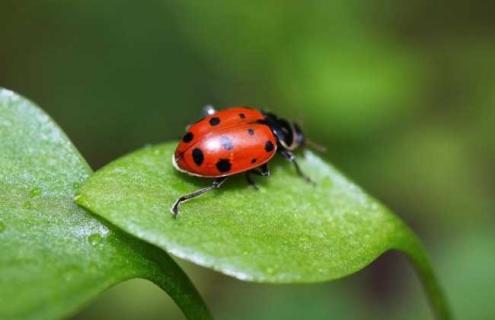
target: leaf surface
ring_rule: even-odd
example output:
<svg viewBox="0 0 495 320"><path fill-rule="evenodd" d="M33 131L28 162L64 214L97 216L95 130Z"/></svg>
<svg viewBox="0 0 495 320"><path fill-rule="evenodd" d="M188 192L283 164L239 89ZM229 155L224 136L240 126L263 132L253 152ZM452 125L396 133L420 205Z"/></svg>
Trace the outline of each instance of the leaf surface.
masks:
<svg viewBox="0 0 495 320"><path fill-rule="evenodd" d="M65 135L48 116L30 102L8 90L0 89L0 319L51 319L65 317L72 314L105 289L119 282L136 277L149 279L168 292L189 318L209 318L209 313L188 278L170 257L161 250L129 236L100 221L74 203L75 192L91 173L91 170Z"/></svg>
<svg viewBox="0 0 495 320"><path fill-rule="evenodd" d="M177 197L209 184L211 180L190 177L175 170L170 162L176 144L170 143L145 148L117 160L95 173L83 186L78 197L78 203L101 216L129 233L156 245L177 256L241 279L263 282L289 283L323 281L341 277L363 268L386 250L410 246L412 239L408 228L384 206L366 194L357 186L312 152L306 151L300 160L303 168L316 182L316 186L307 183L295 174L294 168L281 160L271 163L272 176L268 178L258 177L259 191L247 185L242 176L227 181L221 188L184 204L177 219L171 216L169 208Z"/></svg>

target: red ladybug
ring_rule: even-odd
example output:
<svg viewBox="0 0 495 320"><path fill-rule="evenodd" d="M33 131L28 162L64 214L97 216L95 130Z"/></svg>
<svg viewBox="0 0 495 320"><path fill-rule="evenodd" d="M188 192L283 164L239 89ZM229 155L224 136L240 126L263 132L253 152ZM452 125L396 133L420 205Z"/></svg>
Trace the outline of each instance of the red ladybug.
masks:
<svg viewBox="0 0 495 320"><path fill-rule="evenodd" d="M204 112L206 116L187 128L187 132L179 143L172 160L174 167L178 170L190 175L208 178L214 178L213 185L179 197L171 209L173 216L177 215L180 204L213 189L218 188L224 183L229 176L245 172L248 183L257 188L250 174L254 173L265 177L270 174L267 164L278 151L282 156L293 163L298 174L310 182L311 181L301 170L292 151L305 144L305 139L300 127L294 122L279 118L276 115L248 107L232 107L216 112L212 106L206 106Z"/></svg>

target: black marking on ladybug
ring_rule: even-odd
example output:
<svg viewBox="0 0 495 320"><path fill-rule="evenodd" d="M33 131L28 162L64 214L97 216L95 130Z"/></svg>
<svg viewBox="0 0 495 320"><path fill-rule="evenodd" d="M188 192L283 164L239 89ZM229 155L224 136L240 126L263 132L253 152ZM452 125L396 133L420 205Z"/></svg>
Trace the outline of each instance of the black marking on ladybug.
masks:
<svg viewBox="0 0 495 320"><path fill-rule="evenodd" d="M253 164L257 162L257 159L253 158L251 161L252 164L253 162Z"/></svg>
<svg viewBox="0 0 495 320"><path fill-rule="evenodd" d="M246 117L244 113L239 113L239 117L242 119L245 119Z"/></svg>
<svg viewBox="0 0 495 320"><path fill-rule="evenodd" d="M188 143L192 141L194 137L194 136L191 132L187 132L183 137L183 139L182 137L183 142Z"/></svg>
<svg viewBox="0 0 495 320"><path fill-rule="evenodd" d="M215 126L219 124L220 122L220 118L216 117L212 117L209 121L209 122L211 126Z"/></svg>
<svg viewBox="0 0 495 320"><path fill-rule="evenodd" d="M248 130L248 134L250 135L254 135L254 129L250 128Z"/></svg>
<svg viewBox="0 0 495 320"><path fill-rule="evenodd" d="M223 137L220 137L220 142L223 148L228 151L232 150L234 147L232 141L229 137L225 136L221 136Z"/></svg>
<svg viewBox="0 0 495 320"><path fill-rule="evenodd" d="M197 166L201 166L204 160L204 155L201 149L197 148L195 148L194 150L193 148L192 154L193 160Z"/></svg>
<svg viewBox="0 0 495 320"><path fill-rule="evenodd" d="M274 150L274 145L271 141L267 140L269 141L266 141L265 146L265 150L266 152L270 152Z"/></svg>
<svg viewBox="0 0 495 320"><path fill-rule="evenodd" d="M229 160L230 159L219 159L216 164L216 168L222 173L225 173L231 170L231 164Z"/></svg>

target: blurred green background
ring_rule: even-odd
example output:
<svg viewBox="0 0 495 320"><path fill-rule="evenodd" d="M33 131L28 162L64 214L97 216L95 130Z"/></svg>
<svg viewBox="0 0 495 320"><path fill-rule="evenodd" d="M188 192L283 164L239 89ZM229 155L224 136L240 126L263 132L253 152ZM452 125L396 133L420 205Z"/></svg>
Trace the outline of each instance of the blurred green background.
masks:
<svg viewBox="0 0 495 320"><path fill-rule="evenodd" d="M311 1L219 1L31 0L0 0L0 85L16 91L39 103L65 130L94 169L145 144L178 139L186 124L198 118L202 106L257 105L302 122L309 137L329 147L325 157L405 219L423 238L458 319L495 319L495 73L495 4L483 1L367 1L361 0ZM273 286L244 283L181 261L218 319L432 319L416 276L402 255L390 252L360 273L332 283L297 286ZM142 280L133 280L113 288L73 318L78 319L182 319L181 313L169 298L155 286Z"/></svg>

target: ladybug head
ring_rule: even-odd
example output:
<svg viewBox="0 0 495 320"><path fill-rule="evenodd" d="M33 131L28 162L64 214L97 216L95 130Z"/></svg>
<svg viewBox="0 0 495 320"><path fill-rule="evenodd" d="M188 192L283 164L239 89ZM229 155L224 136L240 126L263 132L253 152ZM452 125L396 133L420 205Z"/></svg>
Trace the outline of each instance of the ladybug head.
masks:
<svg viewBox="0 0 495 320"><path fill-rule="evenodd" d="M304 146L305 142L305 138L303 133L300 127L296 122L277 117L277 116L271 113L264 113L266 122L271 128L277 139L279 146L287 150L292 151L302 146Z"/></svg>

